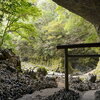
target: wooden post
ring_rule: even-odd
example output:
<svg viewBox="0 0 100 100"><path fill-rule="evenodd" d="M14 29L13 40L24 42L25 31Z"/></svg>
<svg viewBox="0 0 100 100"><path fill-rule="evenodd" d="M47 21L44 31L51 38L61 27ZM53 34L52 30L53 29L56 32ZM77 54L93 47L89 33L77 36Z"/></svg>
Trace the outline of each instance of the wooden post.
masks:
<svg viewBox="0 0 100 100"><path fill-rule="evenodd" d="M68 48L64 49L65 51L65 57L64 61L65 65L64 64L65 68L65 88L67 92L69 90L68 77Z"/></svg>
<svg viewBox="0 0 100 100"><path fill-rule="evenodd" d="M69 89L68 78L68 57L100 57L100 54L89 55L85 54L87 55L68 55L68 49L71 48L81 48L90 47L88 48L93 47L100 47L100 43L89 43L85 44L77 44L65 45L61 45L57 46L57 49L64 49L64 51L65 55L64 53L65 57L64 62L65 66L64 64L65 70L65 88L68 92Z"/></svg>

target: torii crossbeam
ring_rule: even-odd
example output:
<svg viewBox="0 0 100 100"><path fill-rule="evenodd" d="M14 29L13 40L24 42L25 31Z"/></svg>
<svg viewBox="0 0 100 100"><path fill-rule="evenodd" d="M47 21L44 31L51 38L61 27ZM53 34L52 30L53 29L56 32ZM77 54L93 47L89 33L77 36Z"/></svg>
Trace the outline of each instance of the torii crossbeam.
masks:
<svg viewBox="0 0 100 100"><path fill-rule="evenodd" d="M68 92L69 89L68 78L68 57L100 57L100 54L94 55L69 55L68 52L69 47L70 49L73 48L84 48L89 47L87 48L92 47L100 47L100 43L86 43L84 44L78 44L64 45L59 45L58 44L57 49L64 49L65 55L64 53L65 56L64 61L65 65L64 63L65 71L65 88Z"/></svg>

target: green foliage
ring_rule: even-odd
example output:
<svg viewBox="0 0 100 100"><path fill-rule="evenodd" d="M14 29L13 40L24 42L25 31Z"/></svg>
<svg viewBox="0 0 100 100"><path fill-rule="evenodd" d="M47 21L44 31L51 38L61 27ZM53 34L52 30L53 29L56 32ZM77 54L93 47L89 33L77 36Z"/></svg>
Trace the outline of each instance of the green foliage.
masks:
<svg viewBox="0 0 100 100"><path fill-rule="evenodd" d="M95 70L94 69L94 74L98 75L97 76L97 79L100 80L100 63L99 61Z"/></svg>
<svg viewBox="0 0 100 100"><path fill-rule="evenodd" d="M80 17L57 5L51 1L49 0L1 0L0 3L0 46L4 47L5 48L12 48L19 54L22 59L26 57L32 62L35 64L38 64L51 67L54 70L59 67L61 72L65 71L63 65L64 67L63 51L57 50L56 47L57 45L64 44L86 43L97 42L97 37L98 37L95 29L93 25L84 19ZM77 59L77 61L69 59L70 61L69 73L72 73L76 66L78 65L73 63L79 62L78 66L83 66L84 64L84 68L90 64L89 62L95 62L96 64L95 60L91 59L85 59L83 60ZM69 52L80 53L84 53L80 51L82 50L78 50L74 49L76 50L72 50ZM89 51L93 51L97 52L100 50L94 48ZM85 53L88 51L84 49Z"/></svg>
<svg viewBox="0 0 100 100"><path fill-rule="evenodd" d="M75 71L74 70L72 66L70 62L69 65L69 69L68 70L69 74L71 74Z"/></svg>
<svg viewBox="0 0 100 100"><path fill-rule="evenodd" d="M37 69L37 73L40 75L46 76L47 75L47 71L45 67L40 67Z"/></svg>
<svg viewBox="0 0 100 100"><path fill-rule="evenodd" d="M35 21L35 25L37 28L37 37L31 40L34 42L29 43L28 41L24 41L26 40L20 42L21 46L19 44L19 52L21 52L21 56L25 56L26 57L28 55L29 58L33 63L42 65L49 66L54 70L55 70L59 67L61 72L65 71L64 70L63 52L56 49L56 46L62 44L70 44L81 43L85 43L96 42L97 35L95 29L92 24L91 24L82 18L76 15L61 7L56 5L53 3L49 1L49 2L44 0L44 1L38 4L37 2L38 7L42 10L42 16L38 19ZM87 59L89 60L85 59L83 60L77 59L77 64L74 64L70 58L70 61L71 65L73 66L68 69L72 70L68 72L73 72L73 69L75 72L75 69L78 63L78 66L83 66L84 68L90 64L89 62L95 61L96 60ZM76 52L78 51L78 53L82 51L78 50L71 50L73 51L71 52ZM95 64L91 67L94 68ZM84 50L84 52L87 52L87 50ZM74 59L73 61L76 63ZM27 52L27 55L26 53L24 52ZM94 48L93 51L95 50ZM74 66L74 69L73 68Z"/></svg>
<svg viewBox="0 0 100 100"><path fill-rule="evenodd" d="M1 14L0 12L1 16L0 14L1 18L0 17L1 21L0 19L1 26L0 31L0 46L2 46L8 38L8 34L10 34L10 38L12 33L14 34L17 33L20 35L22 35L22 39L23 38L29 37L27 36L31 34L32 36L35 32L36 33L34 24L30 23L32 24L29 24L30 20L34 20L41 14L39 9L34 5L34 2L30 3L29 1L25 0L0 0L0 10ZM22 33L24 33L24 37L23 35Z"/></svg>

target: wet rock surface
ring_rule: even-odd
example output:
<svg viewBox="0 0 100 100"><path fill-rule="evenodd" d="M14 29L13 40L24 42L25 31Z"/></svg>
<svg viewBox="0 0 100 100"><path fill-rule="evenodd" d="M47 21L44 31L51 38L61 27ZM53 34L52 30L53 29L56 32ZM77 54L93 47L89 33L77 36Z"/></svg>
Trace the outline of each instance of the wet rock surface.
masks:
<svg viewBox="0 0 100 100"><path fill-rule="evenodd" d="M45 78L42 80L35 79L35 78L27 74L23 74L21 70L20 62L19 57L15 55L12 51L8 49L9 50L1 50L0 48L0 100L17 100L15 99L19 98L25 94L30 94L37 90L39 90L47 88L57 87L57 84L55 80L49 80L46 78Z"/></svg>

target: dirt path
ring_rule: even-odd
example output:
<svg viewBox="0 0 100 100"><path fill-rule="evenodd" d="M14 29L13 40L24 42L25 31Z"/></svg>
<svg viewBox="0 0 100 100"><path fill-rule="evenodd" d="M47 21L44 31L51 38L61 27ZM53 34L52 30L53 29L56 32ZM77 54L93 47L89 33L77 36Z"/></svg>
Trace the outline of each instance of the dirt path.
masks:
<svg viewBox="0 0 100 100"><path fill-rule="evenodd" d="M91 91L87 91L86 94L85 92L81 99L82 100L95 100L95 95L94 95L96 91L97 90L89 90Z"/></svg>
<svg viewBox="0 0 100 100"><path fill-rule="evenodd" d="M45 98L51 95L53 95L53 94L63 88L47 88L49 89L44 89L40 91L37 91L32 94L28 94L23 96L22 98L16 99L19 100L42 100L40 99Z"/></svg>

